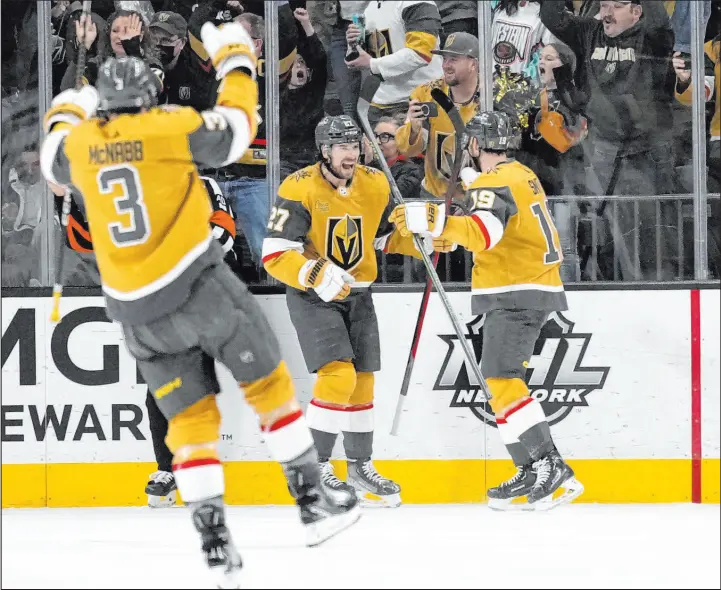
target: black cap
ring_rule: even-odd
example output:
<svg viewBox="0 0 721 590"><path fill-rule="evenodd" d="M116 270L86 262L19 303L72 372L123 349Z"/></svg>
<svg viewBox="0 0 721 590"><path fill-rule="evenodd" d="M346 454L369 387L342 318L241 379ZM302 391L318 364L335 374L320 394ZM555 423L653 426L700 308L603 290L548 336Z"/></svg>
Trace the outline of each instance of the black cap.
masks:
<svg viewBox="0 0 721 590"><path fill-rule="evenodd" d="M161 29L171 35L175 35L182 39L186 37L187 33L187 22L180 14L170 11L159 11L154 14L149 25L150 28L156 28Z"/></svg>
<svg viewBox="0 0 721 590"><path fill-rule="evenodd" d="M455 33L451 33L447 38L443 49L433 50L431 53L438 55L452 55L469 57L475 59L479 59L479 40L473 35L466 32L459 32Z"/></svg>

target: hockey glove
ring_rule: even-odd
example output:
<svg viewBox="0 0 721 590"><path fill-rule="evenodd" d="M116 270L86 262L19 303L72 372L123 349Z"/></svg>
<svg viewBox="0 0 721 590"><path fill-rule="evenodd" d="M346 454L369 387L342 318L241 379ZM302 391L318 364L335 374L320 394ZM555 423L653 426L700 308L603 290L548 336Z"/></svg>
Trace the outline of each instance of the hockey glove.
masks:
<svg viewBox="0 0 721 590"><path fill-rule="evenodd" d="M350 294L350 286L354 281L354 277L328 261L322 258L317 260L310 260L301 267L298 278L301 285L313 289L322 300L326 302L343 300Z"/></svg>
<svg viewBox="0 0 721 590"><path fill-rule="evenodd" d="M45 133L49 133L56 123L67 123L71 125L75 125L91 117L95 114L99 101L97 90L92 86L87 85L78 90L72 89L68 89L60 93L52 100L51 107L45 115L43 124Z"/></svg>
<svg viewBox="0 0 721 590"><path fill-rule="evenodd" d="M433 251L435 252L444 253L448 253L453 252L458 248L458 244L452 242L444 238L438 238L432 239Z"/></svg>
<svg viewBox="0 0 721 590"><path fill-rule="evenodd" d="M249 34L240 23L227 23L218 27L207 21L202 27L200 32L204 47L210 56L216 72L216 79L221 80L232 70L241 68L246 70L255 81L257 61L253 41Z"/></svg>
<svg viewBox="0 0 721 590"><path fill-rule="evenodd" d="M389 221L395 225L402 236L407 236L412 233L417 234L428 234L435 239L440 236L445 226L445 204L429 201L412 201L398 206L394 209L389 217Z"/></svg>

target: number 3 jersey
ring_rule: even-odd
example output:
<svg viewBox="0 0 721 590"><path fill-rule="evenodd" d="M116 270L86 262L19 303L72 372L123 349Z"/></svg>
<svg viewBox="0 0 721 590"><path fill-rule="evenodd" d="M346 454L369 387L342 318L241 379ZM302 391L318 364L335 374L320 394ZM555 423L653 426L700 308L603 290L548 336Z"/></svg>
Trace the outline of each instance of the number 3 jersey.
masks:
<svg viewBox="0 0 721 590"><path fill-rule="evenodd" d="M175 310L186 300L192 285L205 268L222 262L223 252L213 238L209 222L212 210L207 191L195 164L216 167L237 159L249 145L255 134L255 109L257 102L257 86L250 77L240 72L230 72L221 87L216 108L200 113L189 107L153 108L143 113L121 114L106 120L96 118L63 128L57 123L44 142L41 157L46 162L42 170L48 180L71 187L87 217L106 302L108 316L127 325L146 324Z"/></svg>
<svg viewBox="0 0 721 590"><path fill-rule="evenodd" d="M559 270L562 258L558 234L548 210L546 196L535 174L517 161L510 160L477 177L466 192L464 204L466 215L448 218L442 237L459 244L473 252L474 260L472 279L472 311L478 315L494 309L526 309L546 311L561 311L568 308Z"/></svg>
<svg viewBox="0 0 721 590"><path fill-rule="evenodd" d="M305 290L298 277L302 266L309 259L324 258L352 275L355 279L354 287L369 287L378 275L375 249L420 257L411 239L402 237L387 220L392 208L389 183L384 174L373 168L357 165L352 181L347 188L337 189L322 176L319 163L300 170L286 178L280 186L275 204L271 211L268 232L263 245L263 263L266 270L275 278L296 289Z"/></svg>

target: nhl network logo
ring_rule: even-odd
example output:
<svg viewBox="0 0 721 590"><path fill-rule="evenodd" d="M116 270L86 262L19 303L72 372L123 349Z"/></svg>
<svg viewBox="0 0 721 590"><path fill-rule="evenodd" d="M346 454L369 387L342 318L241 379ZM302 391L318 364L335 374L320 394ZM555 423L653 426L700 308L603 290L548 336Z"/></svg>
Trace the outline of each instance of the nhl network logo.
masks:
<svg viewBox="0 0 721 590"><path fill-rule="evenodd" d="M553 312L544 326L536 343L533 354L528 363L526 381L533 397L541 402L549 423L554 424L565 418L576 407L588 406L587 396L592 392L603 387L611 367L582 367L583 361L592 334L573 333L574 324L558 312ZM450 407L467 407L478 419L495 427L495 417L482 392L472 371L467 366L467 360L455 334L439 336L449 347L433 390L453 391ZM483 328L484 316L479 316L467 325L469 333L466 337L470 341L476 357L480 361L483 345Z"/></svg>

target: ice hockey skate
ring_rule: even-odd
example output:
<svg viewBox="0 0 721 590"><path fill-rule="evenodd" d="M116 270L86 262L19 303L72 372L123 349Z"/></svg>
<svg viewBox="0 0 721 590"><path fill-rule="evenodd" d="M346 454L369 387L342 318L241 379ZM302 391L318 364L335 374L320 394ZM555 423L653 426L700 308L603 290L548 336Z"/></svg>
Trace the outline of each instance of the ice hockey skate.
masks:
<svg viewBox="0 0 721 590"><path fill-rule="evenodd" d="M321 482L321 473L317 463L304 463L287 468L286 474L290 492L295 499L300 511L301 521L306 531L306 545L311 547L319 545L355 523L361 517L360 504L353 490L340 487L336 489Z"/></svg>
<svg viewBox="0 0 721 590"><path fill-rule="evenodd" d="M150 475L150 478L144 492L148 495L148 506L152 508L160 508L171 507L176 504L177 486L172 472L164 471L156 471Z"/></svg>
<svg viewBox="0 0 721 590"><path fill-rule="evenodd" d="M193 509L192 519L196 528L201 535L203 553L217 588L240 588L242 561L229 532L225 525L224 508L221 503L211 501L200 503Z"/></svg>
<svg viewBox="0 0 721 590"><path fill-rule="evenodd" d="M558 452L555 449L533 464L533 469L536 475L536 480L528 495L528 503L535 510L550 510L562 504L569 503L579 496L584 490L583 484L575 478L574 471L567 465ZM559 489L563 490L561 495L554 497L554 493Z"/></svg>
<svg viewBox="0 0 721 590"><path fill-rule="evenodd" d="M348 461L348 482L356 491L363 507L397 507L401 505L400 487L397 483L380 475L376 470L370 459L363 461Z"/></svg>
<svg viewBox="0 0 721 590"><path fill-rule="evenodd" d="M356 493L353 487L344 481L338 478L335 474L334 468L330 461L321 461L319 464L321 476L321 484L326 488L335 491L343 491L351 493Z"/></svg>
<svg viewBox="0 0 721 590"><path fill-rule="evenodd" d="M526 496L531 490L536 480L536 475L531 464L517 467L517 471L515 475L508 480L487 490L488 504L489 508L499 511L524 510L534 510L533 506L527 502Z"/></svg>

